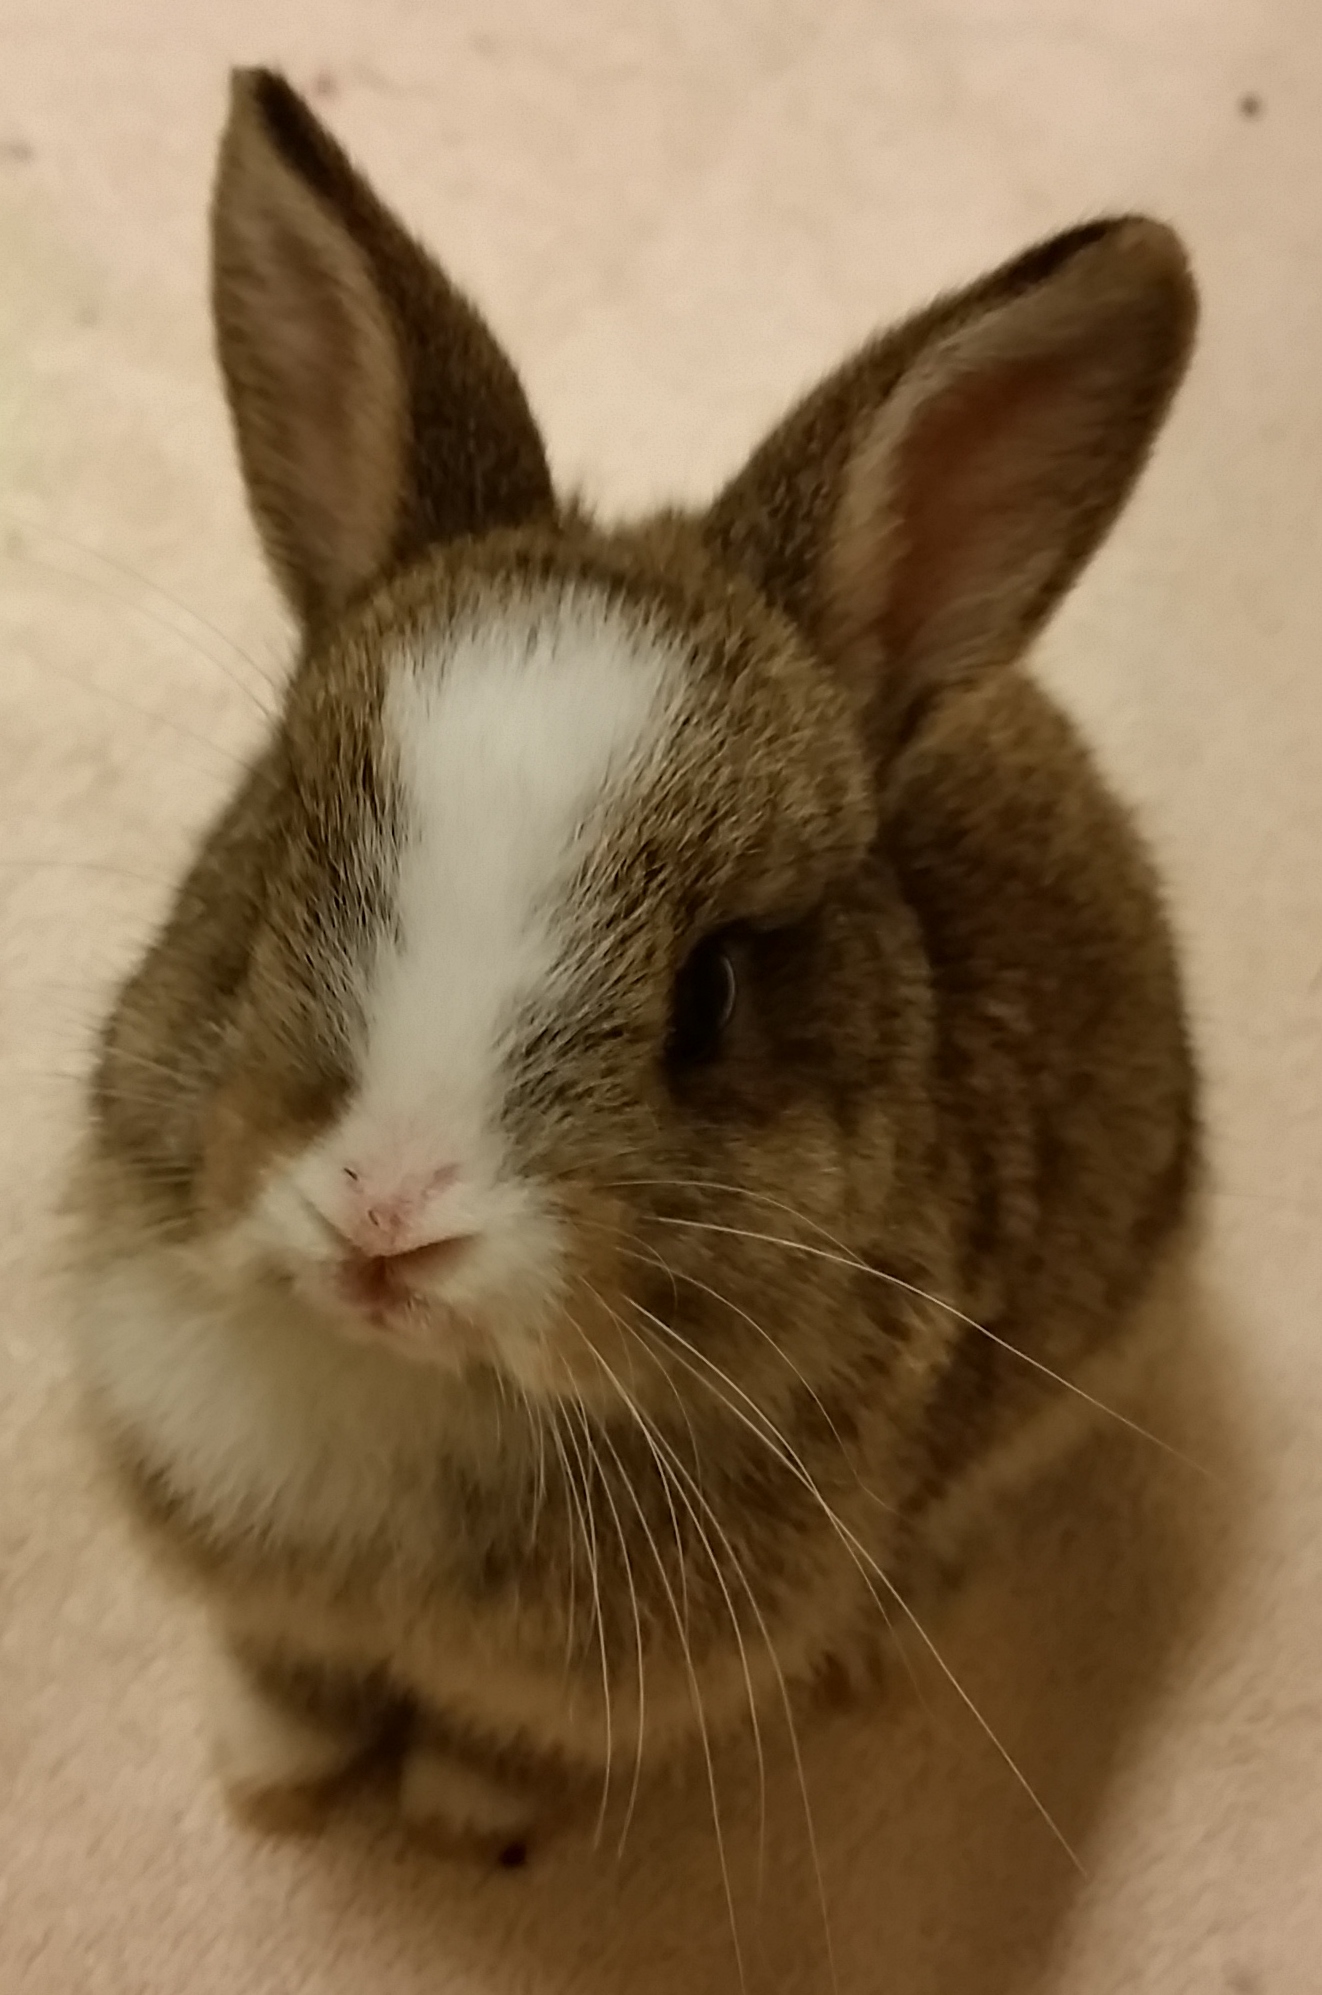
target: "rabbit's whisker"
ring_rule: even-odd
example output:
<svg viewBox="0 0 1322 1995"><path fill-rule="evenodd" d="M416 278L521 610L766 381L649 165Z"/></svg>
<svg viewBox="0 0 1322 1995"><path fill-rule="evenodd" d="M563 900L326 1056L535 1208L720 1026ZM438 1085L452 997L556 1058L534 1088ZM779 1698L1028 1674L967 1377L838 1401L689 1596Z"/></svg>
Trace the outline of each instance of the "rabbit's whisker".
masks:
<svg viewBox="0 0 1322 1995"><path fill-rule="evenodd" d="M556 1410L553 1406L549 1412L549 1435L559 1464L562 1486L566 1495L569 1558L564 1669L568 1673L577 1651L577 1628L578 1554L583 1527L575 1483Z"/></svg>
<svg viewBox="0 0 1322 1995"><path fill-rule="evenodd" d="M540 1399L520 1379L518 1387L530 1435L535 1442L536 1456L527 1540L527 1550L531 1556L535 1548L546 1499L546 1474L547 1470L545 1425L546 1415Z"/></svg>
<svg viewBox="0 0 1322 1995"><path fill-rule="evenodd" d="M566 1439L579 1465L582 1492L580 1513L592 1596L593 1617L599 1654L603 1701L604 1743L604 1776L595 1837L599 1844L609 1803L613 1768L614 1738L614 1717L606 1630L602 1598L600 1560L591 1472L594 1457L585 1454L571 1418L567 1423Z"/></svg>
<svg viewBox="0 0 1322 1995"><path fill-rule="evenodd" d="M661 1256L653 1251L653 1258L675 1280L682 1279L690 1282L717 1301L730 1308L769 1345L794 1373L814 1401L837 1446L842 1460L863 1495L881 1510L892 1516L899 1515L896 1506L888 1502L865 1482L843 1437L825 1405L802 1371L764 1327L719 1291L680 1270L672 1270ZM926 1700L905 1645L897 1644L899 1655L919 1702L926 1707ZM629 1258L643 1258L630 1254Z"/></svg>
<svg viewBox="0 0 1322 1995"><path fill-rule="evenodd" d="M674 1281L682 1280L730 1310L765 1342L794 1375L813 1402L863 1492L882 1509L895 1515L895 1506L886 1502L863 1482L851 1460L848 1446L820 1394L802 1370L769 1331L731 1298L687 1271L673 1268L658 1255L652 1257ZM626 1258L642 1261L645 1257L629 1249L621 1249Z"/></svg>
<svg viewBox="0 0 1322 1995"><path fill-rule="evenodd" d="M66 669L48 658L43 661L43 673L53 675L82 692L91 693L117 705L153 726L161 726L198 745L234 769L246 771L248 764L246 757L226 748L171 716L158 710L144 706L115 689Z"/></svg>
<svg viewBox="0 0 1322 1995"><path fill-rule="evenodd" d="M746 1593L776 1678L794 1762L824 1930L832 1989L838 1989L834 1944L815 1822L808 1790L797 1725L786 1677L753 1585L725 1529L694 1475L689 1472L664 1434L630 1396L624 1394L612 1372L606 1368L635 1420L651 1439L663 1479L675 1484L719 1577L720 1569L694 1506L695 1500L720 1538L732 1569ZM762 1750L758 1739L758 1760L762 1778L759 1847L760 1872L764 1857L765 1795ZM647 1344L617 1316L620 1326L647 1352ZM748 1702L756 1725L755 1705L750 1681ZM738 1622L731 1604L731 1616L738 1637ZM676 1544L682 1550L677 1522L675 1526ZM685 1483L692 1492L692 1501L684 1490ZM666 1460L672 1465L672 1473L667 1473Z"/></svg>
<svg viewBox="0 0 1322 1995"><path fill-rule="evenodd" d="M633 1773L619 1845L621 1856L631 1826L641 1779L645 1741L646 1711L645 1649L641 1609L626 1534L606 1469L594 1437L593 1425L586 1406L580 1395L577 1404L586 1439L615 1528L630 1598L635 1641L636 1675L638 1705ZM575 1329L588 1347L593 1348L582 1329L575 1323ZM604 1823L599 1819L597 1830L598 1840Z"/></svg>
<svg viewBox="0 0 1322 1995"><path fill-rule="evenodd" d="M1104 1402L1083 1387L1003 1337L935 1293L864 1260L805 1215L794 1214L840 1251L779 1235L718 1223L668 1215L650 1214L648 1223L771 1245L849 1269L885 1283L936 1307L1101 1413L1208 1480L1218 1481L1213 1471L1115 1407ZM761 1194L741 1191L740 1187L691 1182L693 1187L763 1199ZM793 1208L769 1197L763 1201L793 1214ZM684 1181L671 1181L678 1187Z"/></svg>
<svg viewBox="0 0 1322 1995"><path fill-rule="evenodd" d="M652 1448L667 1492L671 1484L678 1490L723 1590L741 1653L759 1767L759 1881L764 1876L766 1808L765 1762L749 1665L738 1618L723 1578L721 1567L695 1505L699 1506L718 1536L731 1568L745 1592L778 1685L798 1785L822 1922L832 1990L839 1988L833 1935L820 1852L792 1700L781 1661L745 1564L740 1560L722 1522L693 1474L688 1471L665 1435L628 1394L598 1352L598 1357ZM635 1330L629 1333L644 1350L648 1348ZM676 1520L676 1544L683 1552ZM622 1329L630 1328L616 1317Z"/></svg>
<svg viewBox="0 0 1322 1995"><path fill-rule="evenodd" d="M729 1615L744 1678L758 1768L759 1788L759 1875L765 1862L766 1795L766 1766L755 1692L742 1626L722 1566L703 1523L680 1485L678 1494L686 1506L715 1577ZM663 1452L664 1439L639 1408L601 1352L589 1343L590 1350L640 1431L659 1472L662 1489L668 1500L672 1481ZM754 1611L761 1620L754 1595L729 1539L709 1505L705 1505L723 1542L731 1565L752 1600ZM612 1308L593 1290L594 1299L613 1319L620 1330L642 1349L646 1348ZM673 1509L671 1513L682 1570L684 1564L682 1542Z"/></svg>
<svg viewBox="0 0 1322 1995"><path fill-rule="evenodd" d="M0 856L0 867L25 873L52 870L93 873L128 880L173 891L178 882L166 873L154 874L111 862L43 855Z"/></svg>
<svg viewBox="0 0 1322 1995"><path fill-rule="evenodd" d="M142 588L224 645L234 657L255 674L264 692L274 690L260 666L229 634L166 589L130 565L66 533L25 518L6 508L0 508L0 516L22 532L33 533L79 554ZM0 548L4 558L33 567L91 589L174 635L221 673L269 719L273 713L253 687L173 621L98 580L35 555L10 543Z"/></svg>
<svg viewBox="0 0 1322 1995"><path fill-rule="evenodd" d="M602 1442L612 1456L624 1490L631 1503L650 1550L678 1632L704 1759L719 1865L742 1995L747 1995L747 1981L719 1803L713 1748L699 1678L693 1661L691 1647L665 1561L637 1491L625 1469L606 1427L599 1428Z"/></svg>
<svg viewBox="0 0 1322 1995"><path fill-rule="evenodd" d="M668 1325L637 1301L628 1304L637 1315L666 1338L668 1342L708 1369L704 1372L695 1372L693 1365L682 1356L671 1358L689 1374L695 1377L723 1403L734 1417L780 1460L826 1509L833 1524L839 1522L799 1453L782 1430L751 1395L712 1359L672 1326ZM733 1393L747 1411L713 1385L708 1373L713 1374ZM884 1605L879 1599L877 1604L889 1631L894 1635L894 1627Z"/></svg>
<svg viewBox="0 0 1322 1995"><path fill-rule="evenodd" d="M786 1439L745 1391L704 1353L636 1304L632 1305L665 1336L682 1347L751 1407L761 1425L757 1424L696 1365L677 1360L726 1406L727 1410L788 1466L819 1506L862 1573L865 1564L907 1618L922 1643L1080 1873L1086 1875L1082 1863L1020 1767L944 1659L917 1616L886 1573L852 1531L841 1520ZM894 1630L889 1616L874 1589L873 1595L889 1629Z"/></svg>

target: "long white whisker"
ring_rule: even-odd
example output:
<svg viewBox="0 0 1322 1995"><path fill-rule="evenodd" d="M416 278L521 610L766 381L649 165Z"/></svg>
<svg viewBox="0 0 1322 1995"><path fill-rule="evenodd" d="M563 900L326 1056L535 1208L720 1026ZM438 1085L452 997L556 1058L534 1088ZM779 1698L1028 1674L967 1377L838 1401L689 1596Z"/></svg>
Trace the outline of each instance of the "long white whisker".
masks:
<svg viewBox="0 0 1322 1995"><path fill-rule="evenodd" d="M1005 1746L954 1675L907 1602L877 1562L835 1512L816 1483L781 1436L766 1433L745 1416L695 1366L685 1366L725 1403L729 1411L785 1462L818 1504L856 1562L865 1561L903 1612L955 1690L1081 1875L1087 1874L1076 1853ZM663 1334L680 1342L744 1398L749 1397L708 1358L656 1318L649 1318ZM873 1596L889 1627L889 1617L874 1591ZM765 1423L766 1416L756 1409Z"/></svg>
<svg viewBox="0 0 1322 1995"><path fill-rule="evenodd" d="M508 1391L505 1374L500 1370L494 1370L491 1374L495 1384L497 1397L494 1406L495 1432L495 1451L498 1456L504 1455L504 1411L508 1398Z"/></svg>
<svg viewBox="0 0 1322 1995"><path fill-rule="evenodd" d="M863 1479L836 1425L821 1399L805 1376L765 1329L727 1297L708 1285L677 1270L678 1277L693 1282L713 1299L731 1308L786 1361L814 1400L839 1449L841 1457L862 1494L888 1515L898 1516L897 1507L879 1496ZM904 1644L896 1643L898 1653L919 1703L927 1710L927 1701ZM883 1620L889 1625L889 1617L881 1601L876 1601ZM763 1409L758 1408L762 1419L772 1426ZM664 1261L656 1254L655 1259L664 1267ZM772 1428L782 1438L781 1430Z"/></svg>
<svg viewBox="0 0 1322 1995"><path fill-rule="evenodd" d="M645 1650L640 1603L627 1541L620 1515L605 1467L596 1448L586 1407L579 1395L578 1404L588 1444L598 1465L598 1469L620 1547L631 1603L635 1640L638 1709L633 1773L617 1854L622 1855L635 1812L641 1782L645 1740L646 1698ZM595 1349L578 1324L572 1325L595 1356ZM612 1447L610 1452L620 1466Z"/></svg>
<svg viewBox="0 0 1322 1995"><path fill-rule="evenodd" d="M601 1460L587 1408L579 1394L575 1396L587 1448L597 1470L605 1500L613 1522L620 1547L626 1582L629 1591L634 1628L637 1672L638 1713L634 1771L626 1812L625 1835L631 1822L640 1782L644 1740L646 1703L644 1647L641 1612L630 1555L620 1516L605 1465Z"/></svg>
<svg viewBox="0 0 1322 1995"><path fill-rule="evenodd" d="M745 1590L776 1677L799 1788L822 1919L832 1990L839 1988L833 1937L821 1858L791 1697L781 1662L753 1587L712 1505L662 1433L653 1425L657 1445L665 1450L682 1482L687 1482L724 1543L732 1565ZM697 1527L697 1519L681 1485L680 1492ZM759 1875L761 1879L764 1853L759 1835ZM638 1410L639 1420L647 1418Z"/></svg>
<svg viewBox="0 0 1322 1995"><path fill-rule="evenodd" d="M687 1352L742 1400L756 1418L751 1418L705 1375L682 1357L677 1360L683 1368L707 1387L737 1420L793 1472L800 1481L827 1510L831 1518L835 1516L798 1452L753 1397L705 1353L635 1300L630 1300L630 1306L680 1349ZM885 1606L864 1571L863 1576L884 1623L893 1635L893 1626Z"/></svg>
<svg viewBox="0 0 1322 1995"><path fill-rule="evenodd" d="M864 1558L900 1608L947 1680L1014 1777L1082 1877L1089 1875L1081 1860L1011 1754L945 1660L910 1605L874 1558L848 1528L837 1520L839 1527L858 1552Z"/></svg>
<svg viewBox="0 0 1322 1995"><path fill-rule="evenodd" d="M865 1484L850 1457L848 1447L821 1396L802 1370L769 1332L731 1298L684 1270L673 1270L657 1254L656 1259L675 1280L683 1280L734 1313L770 1347L792 1373L812 1400L864 1494L889 1514L896 1514L895 1506L888 1503ZM627 1258L639 1259L643 1258L627 1249L622 1249Z"/></svg>
<svg viewBox="0 0 1322 1995"><path fill-rule="evenodd" d="M620 1460L608 1433L603 1426L600 1436L615 1460L625 1490L630 1499L651 1552L678 1631L700 1736L707 1778L719 1864L742 1995L747 1995L747 1982L719 1806L714 1760L705 1709L688 1639L681 1620L678 1605L662 1555L640 1499Z"/></svg>
<svg viewBox="0 0 1322 1995"><path fill-rule="evenodd" d="M760 1440L771 1445L800 1476L811 1481L806 1465L787 1438L753 1396L696 1345L633 1298L628 1298L629 1306L674 1344L704 1365L745 1404L754 1418L750 1419L727 1401L727 1405Z"/></svg>
<svg viewBox="0 0 1322 1995"><path fill-rule="evenodd" d="M142 705L119 692L92 679L83 678L48 659L43 660L43 672L57 677L82 692L89 692L118 705L153 725L167 727L180 736L197 744L236 769L245 769L247 765L244 757L214 741L166 713Z"/></svg>
<svg viewBox="0 0 1322 1995"><path fill-rule="evenodd" d="M0 516L23 532L33 532L79 554L142 588L222 643L234 657L254 673L264 692L272 690L271 682L256 660L227 632L164 587L127 563L65 532L27 518L10 508L0 508ZM8 546L0 548L4 558L20 563L26 562L56 575L75 580L114 599L178 637L219 670L270 719L270 712L255 690L185 632L147 606L119 595L105 584L73 570L65 570L22 547Z"/></svg>
<svg viewBox="0 0 1322 1995"><path fill-rule="evenodd" d="M679 1481L675 1483L725 1593L740 1650L756 1744L759 1770L759 1888L764 1875L765 1845L765 1764L750 1669L737 1619L709 1540L684 1486L686 1482L721 1539L733 1569L742 1584L765 1645L777 1681L794 1762L822 1920L832 1990L839 1991L838 1973L823 1868L792 1701L783 1669L756 1592L716 1512L695 1476L689 1472L668 1439L628 1394L602 1355L593 1348L596 1356L653 1449L671 1513L677 1547L682 1551L678 1523L668 1491L674 1478L665 1465L667 1456ZM602 1303L621 1330L651 1356L644 1341L614 1310ZM696 1436L690 1418L688 1425L696 1452Z"/></svg>
<svg viewBox="0 0 1322 1995"><path fill-rule="evenodd" d="M702 1467L701 1454L691 1412L683 1395L673 1380L663 1371L689 1435L694 1477L700 1488L702 1484ZM651 1260L670 1281L676 1310L679 1306L676 1275L658 1251L643 1243L643 1254L635 1254L630 1250L623 1250L628 1257L641 1260L645 1257Z"/></svg>
<svg viewBox="0 0 1322 1995"><path fill-rule="evenodd" d="M634 1299L629 1305L659 1329L663 1334L699 1360L745 1402L763 1425L757 1426L726 1395L713 1388L710 1380L695 1372L693 1366L679 1359L685 1370L700 1379L741 1423L785 1462L819 1502L825 1504L824 1496L802 1459L767 1413L730 1375L671 1326L667 1326ZM919 1703L927 1710L927 1701L904 1644L898 1640L891 1618L866 1569L852 1553L854 1562L892 1639ZM893 1515L895 1511L865 1485L845 1453L844 1459L862 1493ZM835 1512L827 1505L828 1514L834 1522Z"/></svg>
<svg viewBox="0 0 1322 1995"><path fill-rule="evenodd" d="M539 1399L525 1388L526 1397L535 1428L537 1451L535 1480L530 1529L530 1545L535 1543L545 1506L547 1491L547 1470L546 1413Z"/></svg>
<svg viewBox="0 0 1322 1995"><path fill-rule="evenodd" d="M7 855L0 857L0 867L26 872L53 870L92 873L131 880L159 888L170 889L176 884L175 879L165 872L153 874L115 863L80 858L38 854L33 856ZM47 982L36 988L64 988L79 989L77 985L58 986Z"/></svg>
<svg viewBox="0 0 1322 1995"><path fill-rule="evenodd" d="M535 1437L537 1448L536 1471L534 1476L527 1541L529 1552L535 1546L545 1492L545 1440L542 1409L525 1382L515 1379L514 1384L524 1411L530 1441Z"/></svg>
<svg viewBox="0 0 1322 1995"><path fill-rule="evenodd" d="M560 1466L562 1482L569 1506L567 1512L569 1560L569 1596L567 1606L565 1670L567 1674L577 1649L577 1577L579 1536L583 1528L574 1478L555 1410L551 1409L548 1415L551 1439Z"/></svg>
<svg viewBox="0 0 1322 1995"><path fill-rule="evenodd" d="M681 1484L678 1491L691 1517L725 1602L740 1658L744 1678L758 1770L759 1790L759 1880L764 1873L766 1828L766 1773L765 1756L752 1674L741 1624L720 1562L709 1537ZM596 1346L589 1347L641 1432L660 1473L663 1489L668 1487L669 1477L658 1443L665 1444ZM744 1576L730 1541L710 1505L704 1502L736 1572ZM591 1292L625 1335L631 1334L621 1318L595 1291ZM681 1545L681 1569L683 1565L682 1545L676 1528L677 1545ZM745 1590L753 1595L745 1577Z"/></svg>
<svg viewBox="0 0 1322 1995"><path fill-rule="evenodd" d="M781 1236L710 1222L653 1214L650 1223L738 1238L777 1246L862 1273L921 1299L941 1310L1103 1414L1210 1481L1221 1481L1214 1472L1142 1425L1001 1336L944 1299L915 1284L872 1265L847 1250L839 1253Z"/></svg>
<svg viewBox="0 0 1322 1995"><path fill-rule="evenodd" d="M607 1645L601 1593L599 1556L595 1515L588 1466L571 1421L566 1437L578 1461L583 1485L583 1524L585 1548L587 1552L600 1659L605 1729L603 1786L594 1838L594 1846L600 1843L609 1804L613 1766L613 1713Z"/></svg>

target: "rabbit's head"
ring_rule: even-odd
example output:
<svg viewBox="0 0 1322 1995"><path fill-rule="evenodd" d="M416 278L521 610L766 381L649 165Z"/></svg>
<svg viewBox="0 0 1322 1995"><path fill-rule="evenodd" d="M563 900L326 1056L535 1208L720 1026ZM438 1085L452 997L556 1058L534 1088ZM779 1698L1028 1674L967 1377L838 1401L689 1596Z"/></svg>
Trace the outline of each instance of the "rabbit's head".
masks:
<svg viewBox="0 0 1322 1995"><path fill-rule="evenodd" d="M499 1368L531 1393L670 1393L687 1368L718 1364L736 1396L772 1361L807 1369L850 1283L863 1214L874 1237L907 1197L895 1159L932 1138L933 967L888 852L897 783L944 711L1008 672L1103 535L1136 477L1186 360L1193 290L1175 238L1147 220L1099 221L1043 245L865 347L791 413L708 510L605 531L556 496L541 439L515 374L477 314L381 205L296 95L276 77L238 77L213 208L215 322L243 469L261 540L305 638L273 737L204 845L163 932L123 994L105 1037L93 1105L104 1210L232 1295L281 1292L304 1319L433 1366ZM790 1257L773 1244L790 1228L810 1250Z"/></svg>

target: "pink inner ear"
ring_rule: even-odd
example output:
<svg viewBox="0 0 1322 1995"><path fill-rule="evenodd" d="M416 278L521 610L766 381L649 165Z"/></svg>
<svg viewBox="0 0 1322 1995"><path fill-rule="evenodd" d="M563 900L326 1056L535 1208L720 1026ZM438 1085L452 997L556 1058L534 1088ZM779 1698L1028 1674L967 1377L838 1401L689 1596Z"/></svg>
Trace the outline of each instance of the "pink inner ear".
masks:
<svg viewBox="0 0 1322 1995"><path fill-rule="evenodd" d="M1080 448L1080 416L1088 395L1075 359L1058 355L983 369L934 396L913 421L895 454L886 495L891 541L888 577L879 606L879 632L889 658L934 663L934 653L1017 636L1032 616L1071 539L1071 516L1089 484L1088 451Z"/></svg>

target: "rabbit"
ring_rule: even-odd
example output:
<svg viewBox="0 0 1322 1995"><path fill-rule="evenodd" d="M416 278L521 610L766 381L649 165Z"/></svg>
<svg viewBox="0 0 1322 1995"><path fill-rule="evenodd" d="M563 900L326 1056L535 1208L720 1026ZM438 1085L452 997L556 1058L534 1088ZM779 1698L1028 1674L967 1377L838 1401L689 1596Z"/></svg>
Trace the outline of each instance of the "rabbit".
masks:
<svg viewBox="0 0 1322 1995"><path fill-rule="evenodd" d="M75 1348L96 1443L151 1546L197 1599L211 1662L208 1719L222 1789L246 1816L275 1825L316 1809L386 1736L396 1739L402 1817L449 1849L518 1855L564 1794L686 1763L877 1667L925 1569L1086 1425L1098 1377L1129 1362L1144 1299L1183 1235L1198 1173L1197 1083L1176 949L1147 847L1070 722L1024 668L1025 652L1126 501L1186 368L1197 294L1177 236L1142 216L1092 221L1046 241L868 343L785 416L708 506L611 526L557 493L523 387L491 333L281 76L236 71L212 210L214 326L242 470L261 545L302 633L281 710L102 1027L73 1181Z"/></svg>

